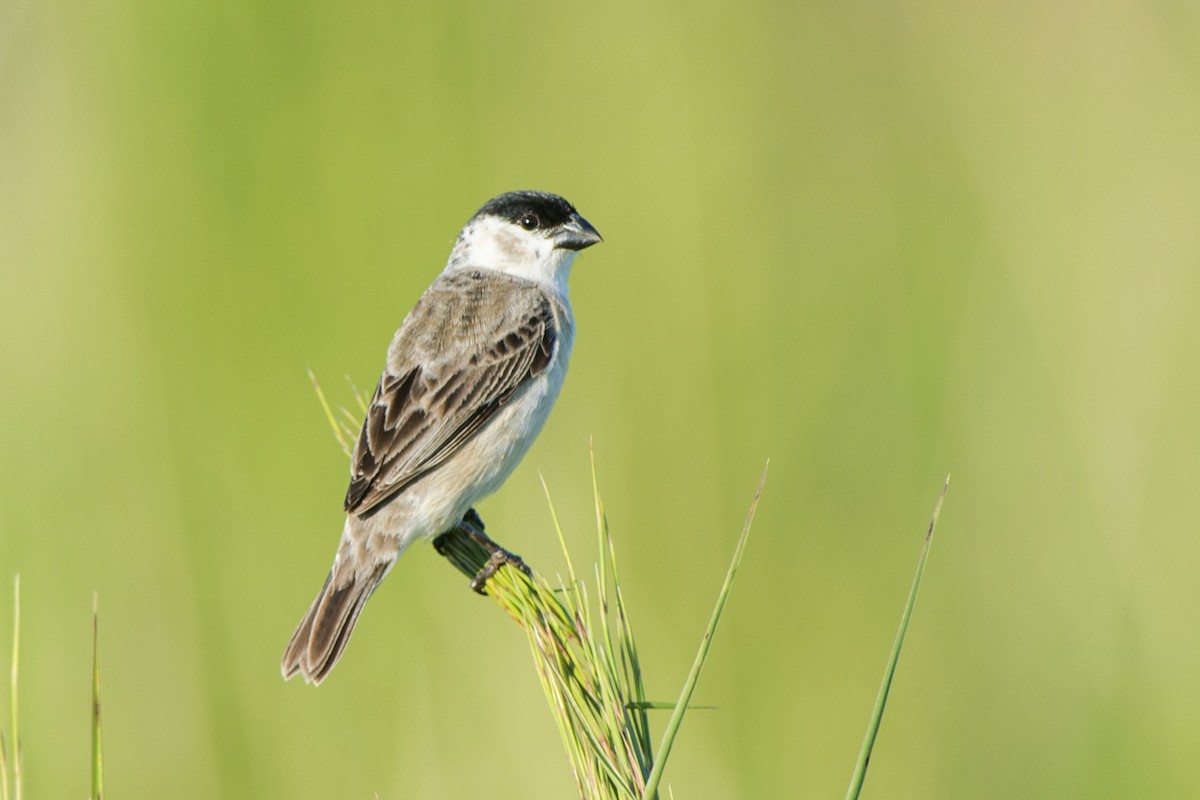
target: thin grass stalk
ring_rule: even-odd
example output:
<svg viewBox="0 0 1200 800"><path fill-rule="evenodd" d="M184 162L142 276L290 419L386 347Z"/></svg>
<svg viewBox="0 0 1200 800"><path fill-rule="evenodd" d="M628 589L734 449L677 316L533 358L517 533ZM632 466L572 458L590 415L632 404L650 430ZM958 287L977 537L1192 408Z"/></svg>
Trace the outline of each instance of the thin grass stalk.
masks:
<svg viewBox="0 0 1200 800"><path fill-rule="evenodd" d="M653 755L650 749L650 733L646 699L638 652L631 622L627 613L618 573L614 546L595 482L595 469L593 456L593 485L597 500L598 525L603 530L613 574L613 587L617 610L617 625L620 638L621 666L623 684L631 688L633 696L626 703L626 713L628 721L635 733L633 741L639 745L634 755L644 778L648 777L651 770Z"/></svg>
<svg viewBox="0 0 1200 800"><path fill-rule="evenodd" d="M20 638L20 577L18 573L14 578L14 615L10 694L12 757L11 761L13 778L13 800L22 800L23 788L22 765L22 747L19 724L19 660Z"/></svg>
<svg viewBox="0 0 1200 800"><path fill-rule="evenodd" d="M94 596L93 611L93 642L91 740L91 796L92 800L101 800L103 795L103 752L100 689L100 672L98 634L98 593Z"/></svg>
<svg viewBox="0 0 1200 800"><path fill-rule="evenodd" d="M349 455L352 445L353 434L347 436L345 430L345 423L340 422L326 398L319 382L310 368L307 373L325 416L332 430L336 440L343 451ZM342 414L348 414L343 407Z"/></svg>
<svg viewBox="0 0 1200 800"><path fill-rule="evenodd" d="M630 747L627 754L631 763L637 764L643 787L651 769L650 732L637 649L621 590L615 550L599 490L594 449L589 442L589 450L599 548L601 607L608 648L608 669L614 683L630 690L632 697L626 696L622 704L622 717L634 734L625 740ZM605 567L611 568L612 593L616 601L616 624L610 624L608 594L608 578ZM614 626L618 637L616 645L612 637ZM620 667L614 658L619 651Z"/></svg>
<svg viewBox="0 0 1200 800"><path fill-rule="evenodd" d="M914 577L896 636L887 663L882 681L846 796L848 800L857 800L861 791L892 683L905 637L914 609L939 515L948 489L949 475L947 475L943 488L937 500L926 534Z"/></svg>
<svg viewBox="0 0 1200 800"><path fill-rule="evenodd" d="M638 726L638 712L631 712L628 700L640 701L639 686L631 679L632 673L625 667L630 656L628 645L626 620L619 599L617 606L617 618L614 626L610 617L609 590L609 570L611 569L614 594L619 591L615 553L599 490L593 442L589 442L589 458L592 476L595 515L598 539L597 582L602 627L605 641L604 666L613 685L633 689L633 698L621 698L621 715L625 724L631 728L634 735L624 740L630 746L626 753L630 762L638 765L640 776L644 781L648 769L642 756L643 748L636 746L644 737L648 743L648 725ZM614 627L619 638L619 644L614 642ZM622 666L618 667L617 661L618 653Z"/></svg>
<svg viewBox="0 0 1200 800"><path fill-rule="evenodd" d="M768 463L763 472L753 498L729 568L698 651L664 733L654 759L653 767L641 797L642 800L652 800L657 797L657 791L665 766L709 651L718 624L726 604L738 568L742 559L754 517L767 475Z"/></svg>
<svg viewBox="0 0 1200 800"><path fill-rule="evenodd" d="M624 699L627 695L611 656L612 648L611 629L607 615L606 570L608 563L602 547L597 569L601 615L600 626L609 645L607 655L595 637L590 636L592 603L588 602L586 586L577 580L557 515L547 490L547 499L568 566L572 588L563 592L570 597L578 640L587 652L586 662L597 666L595 673L606 678L583 688L582 696L594 702L593 714L598 709L608 709L600 712L609 733L607 742L620 741L626 758L626 772L631 764L634 769L633 791L640 784L645 772L634 755L642 749L638 731L626 725ZM607 532L601 511L598 526L602 544ZM619 780L618 784L623 794L630 791L630 780ZM598 510L603 508L597 490L595 496ZM593 485L595 490L595 474L593 469Z"/></svg>
<svg viewBox="0 0 1200 800"><path fill-rule="evenodd" d="M8 751L7 742L3 730L0 730L0 800L10 800L10 776L8 760Z"/></svg>

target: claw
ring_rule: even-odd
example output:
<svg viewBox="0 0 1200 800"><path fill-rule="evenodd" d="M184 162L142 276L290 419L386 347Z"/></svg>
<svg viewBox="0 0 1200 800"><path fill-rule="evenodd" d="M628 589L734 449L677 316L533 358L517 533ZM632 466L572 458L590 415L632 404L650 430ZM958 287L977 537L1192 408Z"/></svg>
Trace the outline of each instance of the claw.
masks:
<svg viewBox="0 0 1200 800"><path fill-rule="evenodd" d="M481 545L491 550L491 554L488 561L472 580L470 586L473 590L482 595L486 595L485 584L503 564L508 564L519 569L527 575L532 577L532 572L519 555L510 552L488 539L486 544L480 540Z"/></svg>

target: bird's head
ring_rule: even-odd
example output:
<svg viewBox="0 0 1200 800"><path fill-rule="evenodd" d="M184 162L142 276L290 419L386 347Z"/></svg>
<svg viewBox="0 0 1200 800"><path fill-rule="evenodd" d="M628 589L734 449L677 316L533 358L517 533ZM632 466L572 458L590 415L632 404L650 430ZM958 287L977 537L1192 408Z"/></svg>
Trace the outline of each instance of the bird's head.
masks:
<svg viewBox="0 0 1200 800"><path fill-rule="evenodd" d="M537 282L565 296L567 277L574 259L579 251L603 240L600 234L562 196L534 191L514 191L495 197L478 210L463 228L451 254L447 269L492 269Z"/></svg>

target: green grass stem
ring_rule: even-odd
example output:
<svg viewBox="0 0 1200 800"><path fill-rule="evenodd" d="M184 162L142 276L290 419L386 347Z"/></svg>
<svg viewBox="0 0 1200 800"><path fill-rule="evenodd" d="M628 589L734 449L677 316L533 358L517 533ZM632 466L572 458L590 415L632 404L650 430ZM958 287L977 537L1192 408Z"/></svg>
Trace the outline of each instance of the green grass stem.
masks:
<svg viewBox="0 0 1200 800"><path fill-rule="evenodd" d="M929 525L908 597L872 713L846 796L848 800L855 800L859 798L872 752L877 736L905 637L912 615L925 568L938 518L948 489L949 479L948 475L936 503Z"/></svg>
<svg viewBox="0 0 1200 800"><path fill-rule="evenodd" d="M2 730L0 730L0 800L10 800L10 776L7 741ZM15 582L15 588L14 593L19 596L19 576ZM14 658L13 670L16 670L16 663ZM15 696L12 700L15 708Z"/></svg>
<svg viewBox="0 0 1200 800"><path fill-rule="evenodd" d="M767 477L767 467L765 467L756 490L744 523L733 557L717 599L714 610L684 685L665 730L654 760L654 765L640 800L650 800L655 797L665 766L709 651L718 624L728 599L736 573L742 559L759 500Z"/></svg>
<svg viewBox="0 0 1200 800"><path fill-rule="evenodd" d="M98 632L98 595L94 595L93 610L92 712L91 717L91 800L101 800L103 793L103 754L100 686L100 674Z"/></svg>
<svg viewBox="0 0 1200 800"><path fill-rule="evenodd" d="M339 420L327 400L319 382L310 368L307 373L321 406L325 416L332 430L336 440L343 451L349 454L352 446L353 434L347 435L346 430L347 423ZM347 414L346 409L342 409L343 414Z"/></svg>
<svg viewBox="0 0 1200 800"><path fill-rule="evenodd" d="M20 612L20 577L18 573L14 578L14 596L12 660L10 678L10 732L12 753L10 766L12 775L12 796L14 800L22 800L23 790L22 761L22 747L19 723L19 690Z"/></svg>
<svg viewBox="0 0 1200 800"><path fill-rule="evenodd" d="M0 800L9 800L9 773L7 759L7 751L6 740L3 731L0 729Z"/></svg>

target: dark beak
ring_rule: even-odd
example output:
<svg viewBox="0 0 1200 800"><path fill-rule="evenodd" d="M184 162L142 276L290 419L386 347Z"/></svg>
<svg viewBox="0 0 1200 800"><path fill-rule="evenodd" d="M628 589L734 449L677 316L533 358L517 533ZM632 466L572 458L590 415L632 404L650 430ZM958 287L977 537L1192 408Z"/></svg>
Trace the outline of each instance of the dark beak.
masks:
<svg viewBox="0 0 1200 800"><path fill-rule="evenodd" d="M589 222L577 213L571 215L571 217L554 236L554 242L556 248L578 251L602 241L601 235Z"/></svg>

